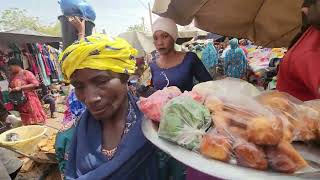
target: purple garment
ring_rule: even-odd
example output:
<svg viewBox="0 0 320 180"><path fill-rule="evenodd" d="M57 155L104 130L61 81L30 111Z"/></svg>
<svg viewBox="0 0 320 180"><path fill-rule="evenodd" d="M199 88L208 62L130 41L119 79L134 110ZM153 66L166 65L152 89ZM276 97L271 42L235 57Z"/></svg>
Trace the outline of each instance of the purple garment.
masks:
<svg viewBox="0 0 320 180"><path fill-rule="evenodd" d="M188 52L185 57L182 63L174 67L167 69L161 68L155 63L157 62L152 62L150 65L152 76L152 84L155 89L160 90L166 87L173 86L177 86L182 92L188 90L186 91L191 91L193 87L194 78L200 82L210 81L212 78L201 61L195 53Z"/></svg>
<svg viewBox="0 0 320 180"><path fill-rule="evenodd" d="M220 180L219 178L213 177L203 173L191 168L188 168L187 171L187 175L186 180Z"/></svg>

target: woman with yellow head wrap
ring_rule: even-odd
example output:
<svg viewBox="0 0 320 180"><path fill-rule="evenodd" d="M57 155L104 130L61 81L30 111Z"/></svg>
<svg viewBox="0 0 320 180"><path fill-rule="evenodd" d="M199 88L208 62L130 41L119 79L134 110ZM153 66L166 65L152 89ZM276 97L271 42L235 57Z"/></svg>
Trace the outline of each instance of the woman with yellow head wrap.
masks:
<svg viewBox="0 0 320 180"><path fill-rule="evenodd" d="M135 100L127 91L127 85L128 75L134 73L135 69L135 62L131 59L136 52L125 40L118 38L114 38L104 35L93 35L83 39L67 48L61 55L60 59L66 80L70 80L71 84L75 87L75 92L79 100L85 104L87 109L82 115L76 127L65 172L66 179L106 179L123 180L128 179L133 180L137 179L142 180L157 180L158 176L157 160L154 154L155 150L153 146L144 137L141 130L141 120L143 116L137 107Z"/></svg>

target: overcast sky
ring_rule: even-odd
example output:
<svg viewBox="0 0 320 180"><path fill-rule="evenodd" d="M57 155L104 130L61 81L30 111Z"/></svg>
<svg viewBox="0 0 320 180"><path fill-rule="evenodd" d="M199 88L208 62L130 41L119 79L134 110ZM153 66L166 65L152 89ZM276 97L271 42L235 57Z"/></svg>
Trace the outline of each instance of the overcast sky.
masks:
<svg viewBox="0 0 320 180"><path fill-rule="evenodd" d="M115 35L125 31L130 25L137 24L142 22L142 17L144 17L146 26L150 27L147 5L148 2L150 2L152 8L153 0L87 0L94 8L96 12L97 16L95 23L96 23L97 31L104 29L109 33ZM38 17L42 23L48 24L53 23L57 20L57 18L61 13L60 7L56 0L1 0L0 13L4 10L10 8L17 8L26 9L30 15Z"/></svg>

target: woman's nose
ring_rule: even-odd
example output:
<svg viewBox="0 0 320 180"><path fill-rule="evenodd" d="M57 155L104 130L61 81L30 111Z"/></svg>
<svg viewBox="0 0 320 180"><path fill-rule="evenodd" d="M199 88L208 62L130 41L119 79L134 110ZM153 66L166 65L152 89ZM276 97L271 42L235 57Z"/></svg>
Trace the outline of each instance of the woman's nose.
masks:
<svg viewBox="0 0 320 180"><path fill-rule="evenodd" d="M97 89L98 88L88 87L86 92L85 103L85 104L89 105L89 106L100 102L101 100L101 96L98 94Z"/></svg>

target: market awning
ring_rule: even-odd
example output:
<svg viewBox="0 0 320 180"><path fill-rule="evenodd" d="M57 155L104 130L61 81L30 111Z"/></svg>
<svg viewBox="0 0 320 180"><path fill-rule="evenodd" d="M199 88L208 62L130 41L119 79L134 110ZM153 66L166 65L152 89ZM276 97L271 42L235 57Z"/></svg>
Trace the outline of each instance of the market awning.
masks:
<svg viewBox="0 0 320 180"><path fill-rule="evenodd" d="M147 34L142 32L126 32L121 34L118 36L128 41L134 48L138 50L138 56L144 56L146 52L147 53L150 53L155 50L155 48L153 44L153 39L151 34Z"/></svg>
<svg viewBox="0 0 320 180"><path fill-rule="evenodd" d="M23 29L19 30L15 30L0 32L0 43L51 43L62 42L62 38L48 35L35 31L28 29Z"/></svg>
<svg viewBox="0 0 320 180"><path fill-rule="evenodd" d="M301 7L303 0L283 0L279 1L275 0L187 0L155 0L153 12L161 16L168 17L176 21L177 24L182 25L187 25L194 21L195 26L203 30L231 37L246 38L252 40L255 44L268 47L287 47L292 39L299 31L302 23L301 12Z"/></svg>

